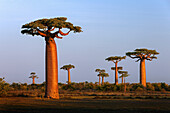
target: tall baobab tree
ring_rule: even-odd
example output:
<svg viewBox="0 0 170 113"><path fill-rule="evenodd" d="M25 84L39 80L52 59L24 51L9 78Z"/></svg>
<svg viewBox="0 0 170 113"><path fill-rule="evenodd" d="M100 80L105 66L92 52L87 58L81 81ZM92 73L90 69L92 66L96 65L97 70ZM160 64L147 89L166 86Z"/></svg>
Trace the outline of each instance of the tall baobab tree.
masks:
<svg viewBox="0 0 170 113"><path fill-rule="evenodd" d="M38 78L35 72L31 72L30 75L32 75L28 78L32 78L32 84L35 84L35 78L37 78L38 80L39 76Z"/></svg>
<svg viewBox="0 0 170 113"><path fill-rule="evenodd" d="M77 26L73 26L73 24L69 22L66 22L67 18L65 17L58 17L56 18L44 19L40 19L26 24L22 26L22 30L21 33L24 34L28 34L33 36L36 35L43 37L44 37L46 44L46 86L45 97L48 98L52 98L59 99L58 84L58 67L57 54L57 50L55 40L54 40L55 38L62 39L62 37L61 36L65 36L69 34L71 32L69 31L74 31L74 33L78 32L82 32L81 27ZM67 33L63 33L61 28L65 28L69 30L68 31ZM60 36L58 35L62 35Z"/></svg>
<svg viewBox="0 0 170 113"><path fill-rule="evenodd" d="M99 86L101 86L101 73L104 73L106 71L104 69L100 70L102 69L96 69L95 72L99 72L100 73L96 76L99 76Z"/></svg>
<svg viewBox="0 0 170 113"><path fill-rule="evenodd" d="M118 85L118 65L117 67L118 63L118 62L122 61L121 60L126 58L126 56L120 57L122 56L113 56L115 57L111 56L113 57L109 57L104 60L106 60L111 61L115 63L115 84Z"/></svg>
<svg viewBox="0 0 170 113"><path fill-rule="evenodd" d="M158 55L159 53L155 50L149 50L145 48L141 48L143 49L135 49L134 52L127 52L126 55L133 59L137 59L136 63L137 62L140 61L140 84L142 84L145 88L146 86L146 75L145 60L153 61L152 60L152 59L156 59L158 58L154 55Z"/></svg>
<svg viewBox="0 0 170 113"><path fill-rule="evenodd" d="M126 71L118 71L118 73L122 75L123 74L128 74L128 72ZM122 85L123 83L124 77L123 76L118 78L122 78Z"/></svg>
<svg viewBox="0 0 170 113"><path fill-rule="evenodd" d="M109 74L107 73L101 72L103 73L100 73L97 75L102 77L102 85L104 85L104 77L109 77Z"/></svg>
<svg viewBox="0 0 170 113"><path fill-rule="evenodd" d="M119 78L124 78L124 92L126 92L126 88L125 77L128 77L130 75L128 74L126 72L122 74Z"/></svg>
<svg viewBox="0 0 170 113"><path fill-rule="evenodd" d="M75 66L70 64L69 65L65 65L59 69L67 70L68 72L68 84L72 83L71 82L70 73L70 69L75 68Z"/></svg>

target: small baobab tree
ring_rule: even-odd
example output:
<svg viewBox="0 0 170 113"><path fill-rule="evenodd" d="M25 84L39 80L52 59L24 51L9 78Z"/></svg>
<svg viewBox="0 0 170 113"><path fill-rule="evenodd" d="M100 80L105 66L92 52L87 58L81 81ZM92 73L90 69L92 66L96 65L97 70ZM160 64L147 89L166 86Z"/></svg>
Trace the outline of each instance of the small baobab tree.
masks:
<svg viewBox="0 0 170 113"><path fill-rule="evenodd" d="M102 85L104 85L104 77L109 77L109 74L104 72L100 73L97 75L102 77Z"/></svg>
<svg viewBox="0 0 170 113"><path fill-rule="evenodd" d="M68 72L68 84L72 83L71 82L70 71L70 69L75 68L75 66L70 64L69 65L65 65L59 69L67 70Z"/></svg>
<svg viewBox="0 0 170 113"><path fill-rule="evenodd" d="M21 33L24 34L28 34L33 36L36 35L43 37L44 37L46 44L46 82L46 86L45 97L48 98L52 98L59 99L58 84L58 68L57 51L57 47L54 39L56 38L61 39L63 38L61 36L66 36L67 35L72 31L75 33L77 33L82 32L81 27L77 26L73 26L73 24L69 22L66 22L67 18L65 17L58 17L56 18L44 19L40 19L26 24L22 26L22 30ZM68 29L68 31L67 33L63 33L62 30L63 28ZM62 35L60 36L58 35Z"/></svg>
<svg viewBox="0 0 170 113"><path fill-rule="evenodd" d="M159 53L155 50L149 50L145 48L141 48L143 49L135 49L134 52L127 52L126 55L133 59L137 59L136 63L137 62L140 61L140 84L142 84L145 88L146 86L146 74L145 61L147 60L152 61L152 59L156 59L158 58L154 55L158 55Z"/></svg>
<svg viewBox="0 0 170 113"><path fill-rule="evenodd" d="M102 69L96 69L95 72L99 72L100 73L96 76L99 76L99 86L101 86L101 75L100 74L105 72L105 70L104 69L100 70Z"/></svg>
<svg viewBox="0 0 170 113"><path fill-rule="evenodd" d="M39 79L37 78L39 78L36 74L35 72L31 72L30 75L32 75L28 78L32 78L32 84L35 84L35 78Z"/></svg>
<svg viewBox="0 0 170 113"><path fill-rule="evenodd" d="M111 61L115 63L115 84L118 85L118 65L117 67L118 63L118 62L122 61L121 60L126 58L126 56L120 57L122 56L113 56L115 57L111 56L113 57L109 57L104 60L106 60Z"/></svg>
<svg viewBox="0 0 170 113"><path fill-rule="evenodd" d="M122 67L117 67L117 71L122 70L124 68ZM111 67L111 70L116 70L116 67Z"/></svg>
<svg viewBox="0 0 170 113"><path fill-rule="evenodd" d="M128 72L126 71L118 71L118 73L122 75L123 74L128 74ZM122 85L123 83L124 77L123 76L118 78L122 78Z"/></svg>
<svg viewBox="0 0 170 113"><path fill-rule="evenodd" d="M118 78L124 78L124 92L126 92L126 88L125 77L128 77L130 75L126 73L124 73Z"/></svg>

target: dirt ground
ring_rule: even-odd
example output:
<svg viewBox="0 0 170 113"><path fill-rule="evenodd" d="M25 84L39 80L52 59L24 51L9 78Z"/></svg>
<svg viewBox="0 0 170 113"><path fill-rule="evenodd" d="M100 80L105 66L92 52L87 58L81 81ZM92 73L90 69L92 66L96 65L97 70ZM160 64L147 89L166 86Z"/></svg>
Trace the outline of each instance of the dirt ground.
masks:
<svg viewBox="0 0 170 113"><path fill-rule="evenodd" d="M4 98L0 98L0 113L56 113L79 113L77 112L84 113L126 113L124 112L131 113L170 113L170 99L93 99L89 98L69 99L61 99L59 100L51 99L37 98L25 97L8 97Z"/></svg>

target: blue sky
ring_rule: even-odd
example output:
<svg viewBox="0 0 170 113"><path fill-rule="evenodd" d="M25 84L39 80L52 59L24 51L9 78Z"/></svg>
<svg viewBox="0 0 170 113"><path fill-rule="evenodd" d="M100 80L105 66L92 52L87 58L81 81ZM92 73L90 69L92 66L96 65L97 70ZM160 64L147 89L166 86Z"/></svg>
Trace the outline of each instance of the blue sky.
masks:
<svg viewBox="0 0 170 113"><path fill-rule="evenodd" d="M20 32L23 24L42 18L65 17L75 25L81 26L83 31L82 33L72 33L61 40L57 39L59 66L60 67L66 64L74 64L76 68L71 71L71 80L74 82L81 82L85 81L94 82L98 81L97 73L95 73L95 69L98 68L105 69L109 74L111 76L104 80L113 83L114 81L114 72L109 68L115 65L111 62L104 61L106 57L113 56L124 56L126 52L132 51L137 48L142 48L155 49L160 53L157 60L150 61L146 61L147 73L147 82L165 82L170 84L170 59L169 61L170 53L170 1L168 0L83 0L48 0L48 2L45 0L0 0L0 51L1 55L0 58L0 77L5 77L5 81L12 83L12 82L31 83L31 81L28 77L31 72L35 71L40 78L35 81L38 83L42 83L45 79L45 42L42 37L23 35ZM127 70L131 76L127 78L126 82L139 82L139 63L137 63L133 60L127 57L126 60L122 60L119 64L119 66L123 66L124 70ZM67 72L63 70L59 70L59 81L64 83L67 79Z"/></svg>

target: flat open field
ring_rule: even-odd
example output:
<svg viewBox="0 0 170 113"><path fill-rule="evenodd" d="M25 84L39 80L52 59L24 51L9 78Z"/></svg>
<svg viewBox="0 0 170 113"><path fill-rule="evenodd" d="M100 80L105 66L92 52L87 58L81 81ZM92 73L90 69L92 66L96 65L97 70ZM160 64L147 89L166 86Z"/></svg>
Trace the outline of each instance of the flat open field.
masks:
<svg viewBox="0 0 170 113"><path fill-rule="evenodd" d="M14 113L47 113L51 112L64 113L79 113L77 112L84 113L113 113L111 112L117 113L121 113L125 112L132 113L170 113L170 99L100 99L84 98L86 97L75 99L61 99L59 100L51 99L35 98L29 97L8 97L4 98L0 98L0 112L3 113L9 113L7 112Z"/></svg>

